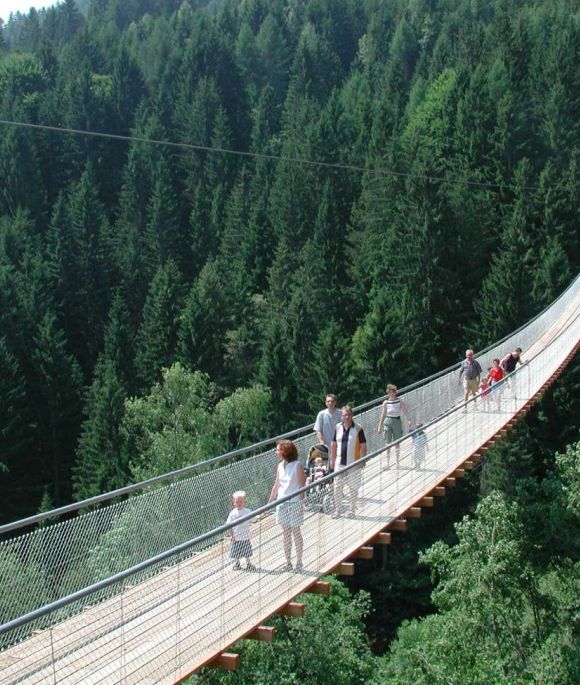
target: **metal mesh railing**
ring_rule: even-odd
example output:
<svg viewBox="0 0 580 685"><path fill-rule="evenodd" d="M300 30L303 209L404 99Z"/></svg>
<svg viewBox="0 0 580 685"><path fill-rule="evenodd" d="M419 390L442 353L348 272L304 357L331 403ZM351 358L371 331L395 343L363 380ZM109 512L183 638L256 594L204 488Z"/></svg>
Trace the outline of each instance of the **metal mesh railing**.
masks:
<svg viewBox="0 0 580 685"><path fill-rule="evenodd" d="M0 587L0 625L16 618L144 562L217 528L222 524L231 506L231 492L241 489L247 491L249 508L255 509L265 503L271 487L276 461L274 450L260 446L241 459L236 457L182 479L146 490L125 500L85 512L75 518L44 527L0 543L0 565L13 580ZM402 396L415 420L419 419L426 423L443 414L461 400L462 392L457 383L457 372L453 370L438 378L417 386ZM576 281L549 309L514 336L488 351L482 361L483 368L495 356L501 356L517 345L528 351L557 322L577 296L580 281ZM74 614L86 600L79 600L79 606L68 604L50 617L43 617L0 635L0 648L16 642L29 635L32 629L39 629ZM370 452L383 447L383 439L376 431L380 409L380 399L354 417L365 428ZM316 438L309 426L294 438L303 459ZM101 590L98 597L104 601L120 589L113 584ZM140 580L159 572L154 565L141 570ZM203 545L212 545L211 536Z"/></svg>
<svg viewBox="0 0 580 685"><path fill-rule="evenodd" d="M578 342L580 331L577 307L541 340L539 333L528 362L507 384L489 394L487 404L481 398L465 407L459 404L426 425L427 445L419 452L408 437L401 440L399 469L388 465L384 448L366 458L363 469L359 464L313 486L304 493L302 534L304 543L303 570L294 573L284 569L285 560L280 530L273 515L273 504L258 510L251 517L254 571L233 571L224 525L195 537L192 541L102 583L74 601L63 600L36 621L44 621L44 629L0 655L3 660L0 683L111 683L176 682L228 647L353 552L445 478L504 425L556 370ZM169 507L161 513L169 518L184 505L193 505L189 518L195 520L205 498L194 500L176 493L162 501ZM222 466L226 503L219 517L221 523L230 507L230 490L239 487L237 476L230 480L235 463ZM259 475L261 494L270 489L275 465L257 471L247 482ZM348 509L356 482L356 514L333 519L328 512ZM457 399L456 381L449 381L450 400ZM31 623L13 628L12 637L24 628L30 633ZM120 518L131 519L129 503ZM413 411L425 407L407 399ZM133 516L153 509L134 509ZM209 509L205 520L211 521L214 509ZM125 531L119 537L128 545ZM369 437L373 434L371 421L368 429ZM158 502L149 499L151 508ZM344 501L337 496L342 490Z"/></svg>

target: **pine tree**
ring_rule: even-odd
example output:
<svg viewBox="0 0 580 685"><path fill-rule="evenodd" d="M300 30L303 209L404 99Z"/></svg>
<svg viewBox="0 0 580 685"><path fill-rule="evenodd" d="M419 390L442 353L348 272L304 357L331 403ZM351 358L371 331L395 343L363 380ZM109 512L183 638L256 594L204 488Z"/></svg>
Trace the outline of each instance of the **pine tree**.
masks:
<svg viewBox="0 0 580 685"><path fill-rule="evenodd" d="M350 384L348 364L349 358L349 338L343 327L336 321L331 319L324 326L323 324L317 329L311 352L310 359L302 370L299 379L299 386L303 404L313 412L317 407L321 406L321 402L327 393L332 393L338 396L340 404L357 401L368 395L368 386L362 386L358 383L354 386Z"/></svg>
<svg viewBox="0 0 580 685"><path fill-rule="evenodd" d="M65 206L61 200L56 206L51 225L50 248L52 255L51 267L63 314L63 325L65 333L71 344L73 353L80 362L84 372L88 374L96 361L102 342L108 307L110 273L110 247L109 229L104 208L96 193L94 177L90 165L70 195Z"/></svg>
<svg viewBox="0 0 580 685"><path fill-rule="evenodd" d="M285 320L273 312L262 325L262 356L257 372L257 381L270 389L272 398L272 422L275 432L281 432L288 429L296 410L297 392L295 381L297 368L293 356L291 342L291 332Z"/></svg>
<svg viewBox="0 0 580 685"><path fill-rule="evenodd" d="M69 499L69 482L74 450L79 430L82 383L82 376L78 363L67 350L66 340L62 330L58 328L56 317L53 313L46 313L38 325L38 329L33 341L32 359L34 366L34 375L32 381L34 420L37 424L36 439L38 454L43 456L36 477L38 485L48 487L56 505Z"/></svg>
<svg viewBox="0 0 580 685"><path fill-rule="evenodd" d="M226 340L226 332L231 326L231 312L222 264L216 261L209 261L203 268L186 299L181 320L179 339L180 358L188 367L208 374L217 383L224 381L224 369L223 364Z"/></svg>
<svg viewBox="0 0 580 685"><path fill-rule="evenodd" d="M131 395L135 389L135 372L134 351L135 347L134 332L131 322L128 309L121 291L117 291L114 295L109 312L107 327L105 333L103 354L104 360L112 363L113 368L121 383L126 387Z"/></svg>
<svg viewBox="0 0 580 685"><path fill-rule="evenodd" d="M393 35L391 46L391 57L402 66L404 77L407 82L411 80L418 52L418 47L417 40L412 25L403 17L399 23Z"/></svg>
<svg viewBox="0 0 580 685"><path fill-rule="evenodd" d="M138 64L125 43L121 43L115 55L111 69L111 86L116 122L115 130L126 135L133 123L133 118L142 98L145 94L145 87L142 74Z"/></svg>
<svg viewBox="0 0 580 685"><path fill-rule="evenodd" d="M160 265L170 259L180 266L185 267L187 263L185 258L186 252L182 247L187 244L186 237L181 234L177 201L173 188L168 165L162 158L157 162L152 174L152 195L147 207L147 223L144 235L145 258L148 270L151 275L155 274Z"/></svg>
<svg viewBox="0 0 580 685"><path fill-rule="evenodd" d="M256 43L263 66L263 73L264 85L269 85L273 90L274 102L280 105L283 100L288 81L288 70L290 55L287 41L284 35L278 20L273 13L269 13L260 26L256 39Z"/></svg>
<svg viewBox="0 0 580 685"><path fill-rule="evenodd" d="M120 427L124 412L124 403L126 396L126 389L119 379L113 360L104 357L97 365L94 380L89 390L85 410L85 419L82 425L76 455L76 463L73 470L74 497L80 500L127 485L129 479L128 464L124 463Z"/></svg>
<svg viewBox="0 0 580 685"><path fill-rule="evenodd" d="M538 266L534 274L533 284L531 294L539 309L548 305L562 292L572 279L572 274L568 257L563 247L561 238L558 234L549 236L546 243L541 249L538 262Z"/></svg>
<svg viewBox="0 0 580 685"><path fill-rule="evenodd" d="M137 335L135 364L139 380L143 388L148 388L161 378L162 369L170 366L176 358L179 324L183 298L183 278L175 262L168 260L164 265L160 266L152 282L143 311L143 321Z"/></svg>
<svg viewBox="0 0 580 685"><path fill-rule="evenodd" d="M0 479L0 497L3 503L2 518L7 521L26 514L28 503L26 493L27 481L30 473L34 468L34 463L31 457L31 451L33 427L28 407L28 399L26 393L26 384L19 363L6 344L6 340L2 337L0 341L0 472L6 471L7 475Z"/></svg>
<svg viewBox="0 0 580 685"><path fill-rule="evenodd" d="M532 217L533 206L524 185L529 165L524 162L517 169L518 184L517 195L504 224L499 251L494 255L489 273L483 282L480 295L474 303L475 310L479 314L481 331L485 331L486 342L498 339L524 322L531 314L533 310L530 294L530 277L536 258L533 248L535 235Z"/></svg>
<svg viewBox="0 0 580 685"><path fill-rule="evenodd" d="M42 182L39 172L39 164L37 151L32 137L29 131L13 127L7 127L0 139L0 177L3 181L0 185L0 214L15 215L19 210L28 210L32 219L42 226L46 220L47 204ZM23 116L22 112L17 109L13 112L16 119ZM0 76L0 92L2 87Z"/></svg>
<svg viewBox="0 0 580 685"><path fill-rule="evenodd" d="M80 30L84 23L84 19L77 6L75 0L64 0L57 7L57 18L58 42L66 43L72 40L76 33Z"/></svg>

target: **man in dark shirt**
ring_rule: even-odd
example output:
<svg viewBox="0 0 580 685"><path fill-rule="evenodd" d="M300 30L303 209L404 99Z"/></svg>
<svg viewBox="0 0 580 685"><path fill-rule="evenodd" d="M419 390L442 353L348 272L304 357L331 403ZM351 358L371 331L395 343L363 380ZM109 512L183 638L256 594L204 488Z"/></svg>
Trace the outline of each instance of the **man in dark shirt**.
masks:
<svg viewBox="0 0 580 685"><path fill-rule="evenodd" d="M466 404L470 394L475 398L478 390L482 369L478 361L474 359L474 352L472 349L468 349L465 354L465 358L460 366L458 381L458 384L461 384L463 378L464 396L464 401Z"/></svg>
<svg viewBox="0 0 580 685"><path fill-rule="evenodd" d="M511 390L515 400L517 397L515 371L518 364L523 365L524 363L521 358L522 350L520 347L516 347L513 351L509 353L501 360L500 365L507 377L507 385Z"/></svg>

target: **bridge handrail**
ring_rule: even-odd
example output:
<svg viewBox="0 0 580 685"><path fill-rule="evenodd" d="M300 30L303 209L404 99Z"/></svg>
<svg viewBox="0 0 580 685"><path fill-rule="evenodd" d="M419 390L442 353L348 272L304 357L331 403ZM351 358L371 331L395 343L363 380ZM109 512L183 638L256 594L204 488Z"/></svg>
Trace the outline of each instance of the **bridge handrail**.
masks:
<svg viewBox="0 0 580 685"><path fill-rule="evenodd" d="M278 435L225 453L163 474L73 503L12 522L0 526L0 535L4 534L96 505L120 497L134 493L160 483L194 473L227 460L233 459L261 448L273 444L282 439L289 439L313 429L314 423L310 423L304 426ZM490 350L516 335L536 321L564 297L573 288L580 276L579 274L553 302L548 305L531 319L527 321L515 330L476 353L476 358L480 358ZM461 362L456 362L448 367L398 390L400 396L431 382L459 368ZM353 412L358 413L377 405L385 400L386 394L355 407Z"/></svg>
<svg viewBox="0 0 580 685"><path fill-rule="evenodd" d="M331 473L323 478L300 489L294 493L257 508L246 516L231 523L226 523L131 567L113 575L8 622L0 626L0 636L46 616L73 603L87 598L113 585L191 550L196 547L218 537L222 537L228 531L244 522L257 520L271 512L281 504L318 488L322 483L331 482L337 477L337 473ZM423 425L424 430L434 426L450 416L465 409L480 398L471 397L466 404L462 403L455 405ZM548 344L526 360L526 365L532 363L539 357L543 356L568 330L580 316L577 315L561 329ZM340 477L344 479L347 472L364 465L386 451L384 444L356 462L340 470ZM407 434L390 444L391 449L408 439ZM505 376L503 383L515 376L519 369Z"/></svg>

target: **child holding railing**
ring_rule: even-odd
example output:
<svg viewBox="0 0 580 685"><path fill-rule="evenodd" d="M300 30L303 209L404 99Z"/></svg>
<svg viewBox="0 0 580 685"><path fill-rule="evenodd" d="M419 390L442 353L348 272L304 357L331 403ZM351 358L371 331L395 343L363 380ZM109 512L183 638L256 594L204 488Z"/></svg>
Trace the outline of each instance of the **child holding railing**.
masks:
<svg viewBox="0 0 580 685"><path fill-rule="evenodd" d="M234 560L233 570L241 570L240 559L246 558L246 570L256 570L250 559L253 553L251 542L250 527L250 521L245 521L229 529L228 536L231 542L230 551L230 558ZM228 517L226 523L234 523L238 520L251 514L251 510L246 507L246 493L243 491L237 491L232 494L233 508Z"/></svg>

